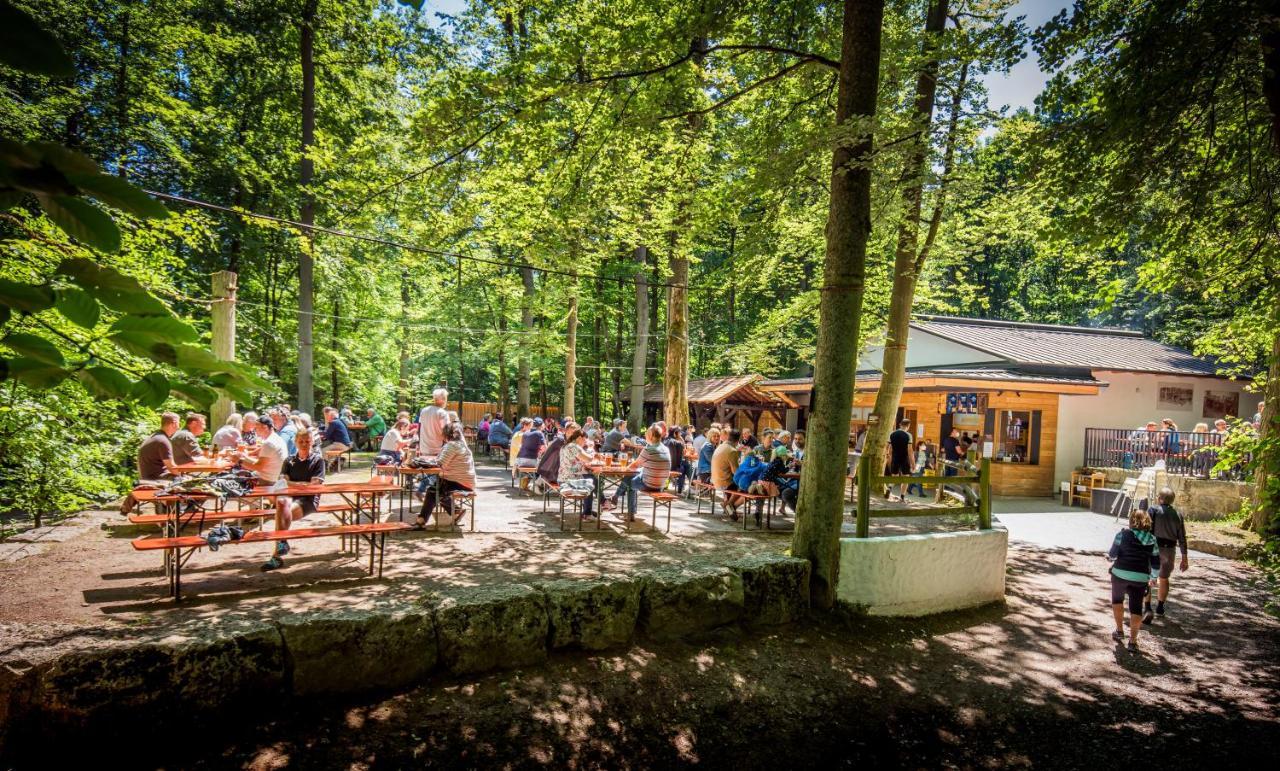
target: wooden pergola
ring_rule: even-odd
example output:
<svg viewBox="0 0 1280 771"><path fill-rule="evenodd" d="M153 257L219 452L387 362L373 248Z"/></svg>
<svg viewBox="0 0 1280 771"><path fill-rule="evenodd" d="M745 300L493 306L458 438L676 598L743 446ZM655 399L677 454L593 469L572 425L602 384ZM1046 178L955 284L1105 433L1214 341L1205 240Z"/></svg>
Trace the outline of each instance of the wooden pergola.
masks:
<svg viewBox="0 0 1280 771"><path fill-rule="evenodd" d="M786 410L798 406L786 394L762 389L757 384L764 379L759 374L743 375L692 380L688 381L687 392L691 421L700 429L705 430L712 422L733 423L739 415L744 415L750 420L753 431L758 433L760 420L765 413L773 415L781 426L786 424ZM646 385L644 412L646 421L655 420L662 412L664 396L661 384Z"/></svg>

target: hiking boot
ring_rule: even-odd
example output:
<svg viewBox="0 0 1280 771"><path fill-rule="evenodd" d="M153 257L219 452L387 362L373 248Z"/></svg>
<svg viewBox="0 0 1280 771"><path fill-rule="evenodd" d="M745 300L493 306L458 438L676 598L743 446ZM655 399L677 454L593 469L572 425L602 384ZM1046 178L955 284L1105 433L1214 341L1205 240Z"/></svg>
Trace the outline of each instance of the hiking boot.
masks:
<svg viewBox="0 0 1280 771"><path fill-rule="evenodd" d="M1156 615L1160 617L1163 617L1165 613L1165 603L1162 601L1157 604L1155 611Z"/></svg>
<svg viewBox="0 0 1280 771"><path fill-rule="evenodd" d="M264 572L276 570L282 568L284 565L283 560L278 556L272 556L267 562L262 565L261 570Z"/></svg>
<svg viewBox="0 0 1280 771"><path fill-rule="evenodd" d="M1127 645L1127 649L1130 654L1137 654L1140 652L1139 647L1136 641L1131 640Z"/></svg>
<svg viewBox="0 0 1280 771"><path fill-rule="evenodd" d="M275 550L275 557L282 557L290 553L290 547L287 541L278 541Z"/></svg>
<svg viewBox="0 0 1280 771"><path fill-rule="evenodd" d="M1114 630L1111 636L1114 641L1118 642L1123 642L1124 638L1124 634L1122 630L1118 629Z"/></svg>
<svg viewBox="0 0 1280 771"><path fill-rule="evenodd" d="M1154 612L1151 606L1147 606L1145 610L1143 615L1142 620L1144 624L1150 624L1154 619Z"/></svg>

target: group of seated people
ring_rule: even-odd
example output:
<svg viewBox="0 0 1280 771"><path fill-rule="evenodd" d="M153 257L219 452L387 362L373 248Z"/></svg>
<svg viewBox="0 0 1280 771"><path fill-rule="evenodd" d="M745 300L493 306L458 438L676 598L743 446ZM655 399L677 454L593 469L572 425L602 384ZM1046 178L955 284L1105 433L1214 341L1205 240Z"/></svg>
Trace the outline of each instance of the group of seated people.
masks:
<svg viewBox="0 0 1280 771"><path fill-rule="evenodd" d="M798 497L799 480L785 475L799 473L805 452L805 435L803 431L792 432L785 430L765 429L761 441L752 436L750 430L712 424L707 433L707 442L699 451L697 478L711 484L723 498L725 507L734 522L739 518L739 507L750 500L742 494L779 498L784 512L788 506L794 511ZM758 498L755 519L759 523L762 501Z"/></svg>

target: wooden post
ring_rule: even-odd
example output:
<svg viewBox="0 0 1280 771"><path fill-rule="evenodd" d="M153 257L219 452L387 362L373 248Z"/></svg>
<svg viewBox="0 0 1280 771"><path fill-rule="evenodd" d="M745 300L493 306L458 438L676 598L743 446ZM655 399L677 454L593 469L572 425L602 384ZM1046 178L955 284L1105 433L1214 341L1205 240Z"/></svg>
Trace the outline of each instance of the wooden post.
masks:
<svg viewBox="0 0 1280 771"><path fill-rule="evenodd" d="M982 458L980 463L979 476L979 492L978 513L979 521L978 525L980 529L992 529L990 481L991 462L989 458Z"/></svg>
<svg viewBox="0 0 1280 771"><path fill-rule="evenodd" d="M235 359L236 310L237 273L229 271L220 271L212 274L212 352L218 359L228 361ZM228 416L235 411L235 403L226 397L220 397L212 404L209 426L210 433L215 431L224 424Z"/></svg>
<svg viewBox="0 0 1280 771"><path fill-rule="evenodd" d="M869 538L869 522L870 492L873 486L872 469L869 456L861 455L855 481L857 486L856 519L856 538Z"/></svg>

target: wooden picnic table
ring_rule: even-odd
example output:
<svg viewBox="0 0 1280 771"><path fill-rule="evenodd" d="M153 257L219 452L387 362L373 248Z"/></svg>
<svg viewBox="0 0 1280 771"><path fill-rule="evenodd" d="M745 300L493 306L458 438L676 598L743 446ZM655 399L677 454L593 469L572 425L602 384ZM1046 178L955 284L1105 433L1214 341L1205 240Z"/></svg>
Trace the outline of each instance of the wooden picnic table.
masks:
<svg viewBox="0 0 1280 771"><path fill-rule="evenodd" d="M215 473L228 470L233 467L234 462L227 459L206 457L206 458L183 464L175 464L174 469L177 473L183 474Z"/></svg>

